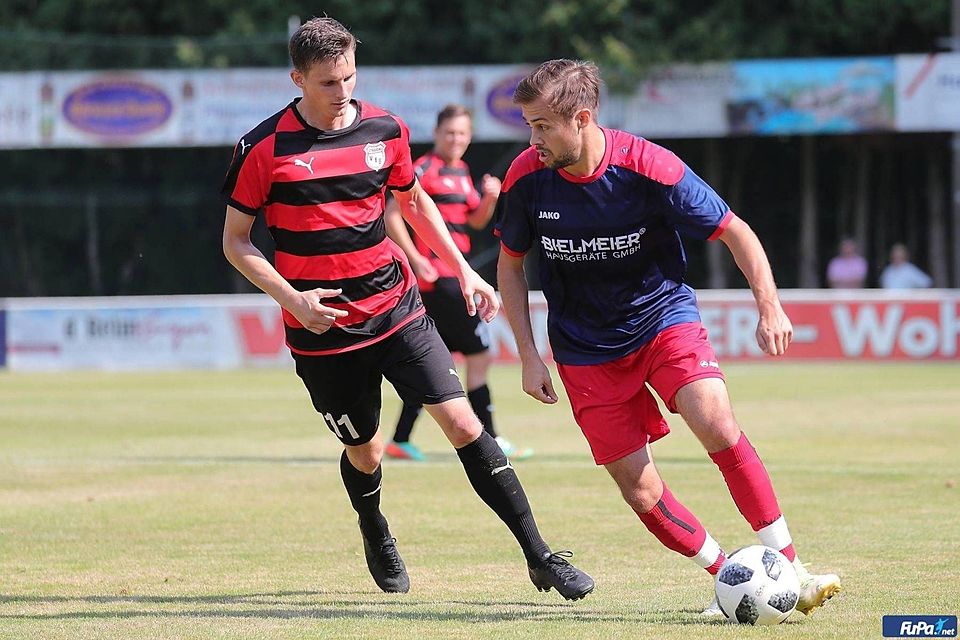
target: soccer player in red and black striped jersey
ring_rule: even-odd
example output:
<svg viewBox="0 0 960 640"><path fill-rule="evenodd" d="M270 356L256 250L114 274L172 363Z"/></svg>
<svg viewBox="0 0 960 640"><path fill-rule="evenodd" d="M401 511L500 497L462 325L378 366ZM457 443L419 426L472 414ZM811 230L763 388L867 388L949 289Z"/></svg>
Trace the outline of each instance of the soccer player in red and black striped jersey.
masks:
<svg viewBox="0 0 960 640"><path fill-rule="evenodd" d="M653 461L651 444L670 431L647 385L656 391L670 411L681 415L718 467L738 508L764 544L780 551L796 566L803 587L796 608L808 614L839 590L841 580L834 574L812 575L797 561L792 539L766 469L734 417L721 369L699 317L694 291L684 283L686 260L682 237L721 241L729 248L754 293L759 313L757 341L766 354L782 355L792 339L792 326L781 306L768 259L757 236L743 220L734 215L720 197L672 152L631 134L598 126L600 76L593 63L552 59L521 80L513 96L531 130L530 147L516 158L506 174L497 208L496 230L501 240L498 277L504 309L519 344L523 390L546 405L558 402L551 377L535 346L530 323L523 255L534 252L548 308L548 330L551 347L577 423L588 441L596 463L605 467L642 523L666 547L688 557L714 575L726 556L695 516L667 489ZM720 614L712 605L705 613Z"/></svg>
<svg viewBox="0 0 960 640"><path fill-rule="evenodd" d="M410 580L380 507L382 443L379 428L381 378L387 377L404 401L424 404L455 448L476 493L507 525L523 549L531 579L540 590L555 588L567 599L581 599L594 588L592 578L567 562L565 552L553 553L540 536L522 486L499 446L484 430L466 399L449 353L423 309L415 279L403 253L385 234L383 215L386 189L391 189L407 222L457 276L468 312L490 321L499 310L495 291L470 268L448 233L434 203L415 179L406 125L400 118L373 105L351 99L356 80L354 35L332 18L315 18L302 25L290 39L291 78L303 95L240 139L222 190L227 202L222 248L229 261L254 284L274 298L281 307L288 345L316 410L344 446L339 471L358 518L368 568L382 591L408 592ZM272 265L250 240L250 230L257 215L263 215L277 247Z"/></svg>
<svg viewBox="0 0 960 640"><path fill-rule="evenodd" d="M403 250L416 274L425 308L436 324L439 334L450 351L462 353L466 362L467 398L488 433L495 438L507 456L515 460L529 457L533 450L515 448L512 443L496 433L493 417L493 405L486 375L493 358L489 351L489 331L485 323L467 313L456 275L419 236L410 237L396 201L390 200L385 215L387 233ZM449 104L438 113L432 150L415 161L414 165L418 181L435 202L458 249L466 255L470 252L471 242L467 227L477 230L485 228L491 219L501 187L500 179L486 173L481 180L482 195L477 192L472 180L469 167L463 158L472 138L472 119L470 111L463 105ZM410 440L413 427L421 411L420 405L403 404L392 441L387 444L385 451L388 456L418 461L426 458Z"/></svg>

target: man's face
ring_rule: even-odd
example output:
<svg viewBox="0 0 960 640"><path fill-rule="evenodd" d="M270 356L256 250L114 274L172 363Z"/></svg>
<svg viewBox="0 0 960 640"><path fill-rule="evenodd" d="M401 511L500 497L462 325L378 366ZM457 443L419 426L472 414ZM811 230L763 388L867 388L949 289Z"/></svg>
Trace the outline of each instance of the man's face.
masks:
<svg viewBox="0 0 960 640"><path fill-rule="evenodd" d="M314 63L304 73L295 69L291 74L295 84L302 89L304 106L320 117L324 122L332 122L345 115L356 84L355 54L352 50L336 58Z"/></svg>
<svg viewBox="0 0 960 640"><path fill-rule="evenodd" d="M445 119L434 131L435 149L438 155L448 162L460 160L466 151L471 141L472 135L471 119L467 114Z"/></svg>
<svg viewBox="0 0 960 640"><path fill-rule="evenodd" d="M583 149L582 129L578 124L577 116L563 117L553 112L542 97L532 102L521 106L522 113L531 130L530 144L536 148L539 160L552 169L558 169L572 165L579 160Z"/></svg>

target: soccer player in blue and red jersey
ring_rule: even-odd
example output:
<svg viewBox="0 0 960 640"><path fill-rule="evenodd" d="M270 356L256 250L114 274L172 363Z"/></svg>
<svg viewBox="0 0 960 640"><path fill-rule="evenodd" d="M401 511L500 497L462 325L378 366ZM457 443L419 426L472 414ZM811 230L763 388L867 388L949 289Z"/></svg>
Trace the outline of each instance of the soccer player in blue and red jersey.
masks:
<svg viewBox="0 0 960 640"><path fill-rule="evenodd" d="M410 580L380 507L383 443L379 430L382 377L388 378L404 401L423 403L454 446L476 493L506 524L523 548L530 578L540 591L555 588L567 599L580 599L593 589L593 579L564 560L568 553L552 553L540 535L521 484L499 446L484 430L466 399L449 353L423 309L415 279L403 253L385 234L383 211L386 189L392 189L406 220L456 274L469 314L478 313L488 322L499 309L493 289L470 268L451 239L434 204L415 178L410 152L408 128L400 118L373 105L351 99L356 80L355 37L332 18L315 18L302 25L291 38L292 79L303 95L245 135L238 144L222 190L227 202L222 248L229 261L254 284L274 298L282 308L288 346L316 410L345 447L339 465L345 488L358 517L368 568L382 591L408 592ZM277 247L272 265L249 239L252 223L262 213Z"/></svg>
<svg viewBox="0 0 960 640"><path fill-rule="evenodd" d="M683 282L687 264L681 237L724 242L753 291L760 314L756 337L766 354L783 355L792 338L792 325L782 308L766 254L751 227L731 212L723 200L673 153L639 137L597 125L600 76L593 63L555 59L543 64L520 82L513 96L531 130L531 146L517 157L507 172L498 204L496 230L502 243L497 275L504 309L520 347L523 391L548 405L558 401L551 377L533 342L523 264L525 254L534 251L548 308L548 335L576 420L589 443L596 463L605 467L642 523L665 545L715 575L726 557L720 546L667 488L654 464L650 445L670 431L647 385L656 391L670 411L680 414L721 471L735 504L764 544L779 550L797 567L803 589L796 608L808 614L841 588L837 575L812 575L797 561L792 539L764 465L734 418L721 369L700 320L694 291ZM720 614L715 602L704 613Z"/></svg>
<svg viewBox="0 0 960 640"><path fill-rule="evenodd" d="M405 253L417 278L425 308L436 324L439 334L450 351L462 353L466 362L466 384L468 400L487 432L494 437L508 457L514 460L530 457L532 450L516 448L512 443L496 433L493 417L493 405L486 375L493 359L489 349L489 331L486 324L474 315L468 314L456 275L419 236L410 237L395 199L387 204L385 216L387 233ZM486 173L481 180L482 196L472 182L469 165L462 159L472 139L472 115L464 105L449 104L438 112L433 149L414 162L418 182L434 201L458 249L466 255L470 252L471 242L467 227L478 230L485 228L491 219L501 186L500 180ZM420 405L403 404L392 441L384 449L388 456L419 461L426 458L410 440L413 427L421 411Z"/></svg>

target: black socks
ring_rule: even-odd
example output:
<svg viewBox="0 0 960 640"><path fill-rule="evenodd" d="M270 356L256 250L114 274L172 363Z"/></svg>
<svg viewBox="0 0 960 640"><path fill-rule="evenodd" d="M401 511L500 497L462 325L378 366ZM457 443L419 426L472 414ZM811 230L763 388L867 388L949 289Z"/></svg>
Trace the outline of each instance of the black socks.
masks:
<svg viewBox="0 0 960 640"><path fill-rule="evenodd" d="M551 551L540 535L523 488L513 468L492 436L484 431L477 440L457 450L469 480L479 497L494 511L513 533L523 550L528 562L540 559Z"/></svg>
<svg viewBox="0 0 960 640"><path fill-rule="evenodd" d="M340 463L341 476L348 495L353 507L358 514L361 532L372 544L390 537L387 521L380 511L380 496L382 477L381 466L377 467L373 474L364 473L354 467L344 451L341 456Z"/></svg>

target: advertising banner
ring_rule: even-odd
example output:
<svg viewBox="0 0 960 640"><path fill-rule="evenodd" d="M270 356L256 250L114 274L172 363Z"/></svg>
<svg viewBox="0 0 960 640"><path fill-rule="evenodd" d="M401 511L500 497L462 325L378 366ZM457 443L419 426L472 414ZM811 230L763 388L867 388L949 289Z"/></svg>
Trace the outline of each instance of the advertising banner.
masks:
<svg viewBox="0 0 960 640"><path fill-rule="evenodd" d="M202 368L228 368L240 365L229 322L223 306L191 306L189 300L179 304L162 303L158 305L156 301L129 299L119 304L112 299L78 299L74 302L62 300L45 303L41 301L9 301L7 320L7 356L9 368L13 370L45 370L90 369L117 370Z"/></svg>
<svg viewBox="0 0 960 640"><path fill-rule="evenodd" d="M284 330L278 306L265 295L64 299L11 299L6 301L6 366L16 371L84 369L135 370L289 365L291 358L284 342ZM784 360L935 360L960 362L960 291L932 290L917 292L788 290L781 292L784 306L794 325L794 340ZM721 361L769 361L756 344L757 311L749 291L717 290L698 292L702 320ZM499 362L517 362L517 349L506 319L501 314L490 324L492 353ZM547 336L547 308L541 292L530 292L530 307L535 341L543 357L550 358Z"/></svg>
<svg viewBox="0 0 960 640"><path fill-rule="evenodd" d="M898 131L960 131L960 53L941 53L926 55L902 55L896 57L896 122Z"/></svg>
<svg viewBox="0 0 960 640"><path fill-rule="evenodd" d="M712 63L703 65L682 64L655 68L632 95L606 98L601 101L600 119L603 124L645 137L719 137L728 135L727 102L735 87L736 77L733 65L729 63Z"/></svg>
<svg viewBox="0 0 960 640"><path fill-rule="evenodd" d="M41 96L41 74L27 73L0 73L0 148L28 148L40 146L41 140L40 102Z"/></svg>
<svg viewBox="0 0 960 640"><path fill-rule="evenodd" d="M895 124L894 111L894 94L895 70L892 56L843 59L794 59L737 61L733 63L736 83L728 104L729 129L732 134L770 135L828 133L851 133L865 131L892 130Z"/></svg>
<svg viewBox="0 0 960 640"><path fill-rule="evenodd" d="M260 122L280 110L300 94L285 68L263 69L0 73L0 148L232 146ZM483 66L367 67L359 73L355 96L393 111L406 120L414 143L431 142L437 112L447 103L460 102L474 110L474 140L479 141L523 140L529 133L512 99L513 88L529 67L512 65Z"/></svg>
<svg viewBox="0 0 960 640"><path fill-rule="evenodd" d="M604 94L601 100L600 123L651 138L850 133L877 131L929 131L960 130L960 53L839 59L825 58L732 61L728 63L682 64L654 67L634 92ZM300 95L285 67L237 69L0 73L0 148L233 146L249 130ZM474 141L523 141L530 135L519 109L512 101L513 90L532 65L460 65L452 66L360 67L355 96L397 113L409 124L413 143L430 143L437 111L450 102L464 103L474 112Z"/></svg>

